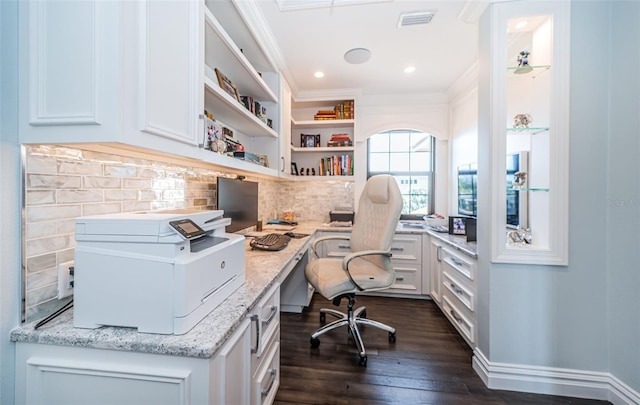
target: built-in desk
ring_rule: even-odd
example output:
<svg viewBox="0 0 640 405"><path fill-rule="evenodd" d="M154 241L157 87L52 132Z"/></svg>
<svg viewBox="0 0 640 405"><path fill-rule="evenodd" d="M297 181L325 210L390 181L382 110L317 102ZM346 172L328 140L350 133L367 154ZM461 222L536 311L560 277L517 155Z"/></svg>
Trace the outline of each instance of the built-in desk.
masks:
<svg viewBox="0 0 640 405"><path fill-rule="evenodd" d="M267 403L273 399L279 379L277 364L254 361L260 331L273 331L271 337L260 350L266 358L279 360L279 328L269 327L279 322L280 282L286 280L308 247L319 224L298 225L296 232L312 235L301 239L292 239L285 250L275 252L255 251L250 248L247 240L245 283L190 331L183 335L142 334L131 328L103 327L96 329L73 328L73 309L35 331L33 322L11 331L10 339L16 343L16 403L83 403L97 398L106 403L185 403ZM153 280L149 280L148 288L153 288Z"/></svg>

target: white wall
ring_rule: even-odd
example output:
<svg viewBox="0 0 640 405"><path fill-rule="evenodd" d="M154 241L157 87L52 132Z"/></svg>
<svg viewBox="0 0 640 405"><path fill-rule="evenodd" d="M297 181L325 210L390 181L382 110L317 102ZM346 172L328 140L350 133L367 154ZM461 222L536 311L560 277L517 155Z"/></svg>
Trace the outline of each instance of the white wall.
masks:
<svg viewBox="0 0 640 405"><path fill-rule="evenodd" d="M607 309L610 372L640 393L640 384L640 240L637 235L640 228L640 162L640 79L638 75L640 69L640 3L636 1L611 2L611 40L610 53L607 58L611 68L609 85L611 98L608 138L608 166L606 182L607 186L606 199L598 198L599 202L605 206L604 214L608 223L606 230L607 254L606 258L608 295ZM585 97L589 91L583 90Z"/></svg>
<svg viewBox="0 0 640 405"><path fill-rule="evenodd" d="M640 169L638 162L640 148L640 85L638 81L640 38L637 22L640 18L640 4L632 1L573 1L571 14L570 160L569 267L494 264L489 262L490 248L486 242L491 238L487 220L479 219L479 349L491 363L504 363L528 368L563 369L597 373L611 373L614 379L640 392L640 315L640 273L638 269L640 246L637 235L640 224L640 182L636 179ZM486 13L481 22L481 52L479 117L480 121L479 144L480 170L488 168L491 156L486 118L488 114L488 85L481 80L486 74L488 21ZM480 182L479 211L488 212L485 197L490 191L487 179Z"/></svg>
<svg viewBox="0 0 640 405"><path fill-rule="evenodd" d="M0 205L0 404L14 404L14 373L14 345L8 338L10 330L19 324L20 282L20 240L16 229L20 229L19 186L19 162L20 152L17 140L17 4L14 0L0 1Z"/></svg>

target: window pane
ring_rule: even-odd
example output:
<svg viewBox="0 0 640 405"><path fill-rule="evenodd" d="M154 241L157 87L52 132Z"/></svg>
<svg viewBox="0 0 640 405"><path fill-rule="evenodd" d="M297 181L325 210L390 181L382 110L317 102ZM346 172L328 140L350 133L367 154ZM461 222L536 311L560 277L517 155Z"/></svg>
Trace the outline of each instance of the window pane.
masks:
<svg viewBox="0 0 640 405"><path fill-rule="evenodd" d="M389 155L386 153L369 153L369 172L389 172Z"/></svg>
<svg viewBox="0 0 640 405"><path fill-rule="evenodd" d="M411 137L411 151L415 152L422 151L430 151L431 149L430 135L422 133L413 133Z"/></svg>
<svg viewBox="0 0 640 405"><path fill-rule="evenodd" d="M380 133L382 134L377 134L369 138L369 152L382 152L387 153L389 146L389 133Z"/></svg>
<svg viewBox="0 0 640 405"><path fill-rule="evenodd" d="M404 172L409 171L409 152L405 153L392 153L389 155L390 161L390 171L400 172L398 171Z"/></svg>
<svg viewBox="0 0 640 405"><path fill-rule="evenodd" d="M390 140L389 151L393 152L400 151L410 151L410 134L406 132L400 132L398 133L394 133L390 136Z"/></svg>
<svg viewBox="0 0 640 405"><path fill-rule="evenodd" d="M411 172L424 172L430 169L430 160L431 156L430 152L415 152L411 154L410 167Z"/></svg>

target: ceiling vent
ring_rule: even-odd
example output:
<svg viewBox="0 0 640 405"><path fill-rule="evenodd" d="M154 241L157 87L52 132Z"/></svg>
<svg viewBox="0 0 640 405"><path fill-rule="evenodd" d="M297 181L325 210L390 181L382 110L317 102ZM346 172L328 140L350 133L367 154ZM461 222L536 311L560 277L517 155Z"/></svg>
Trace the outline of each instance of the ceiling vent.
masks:
<svg viewBox="0 0 640 405"><path fill-rule="evenodd" d="M427 24L431 21L436 11L421 11L419 12L401 13L398 24L398 28L408 26Z"/></svg>

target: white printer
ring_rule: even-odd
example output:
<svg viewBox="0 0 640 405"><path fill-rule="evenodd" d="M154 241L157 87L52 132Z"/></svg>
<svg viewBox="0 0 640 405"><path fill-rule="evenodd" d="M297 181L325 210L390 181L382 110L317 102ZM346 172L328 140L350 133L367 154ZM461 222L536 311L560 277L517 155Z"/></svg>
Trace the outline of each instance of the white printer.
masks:
<svg viewBox="0 0 640 405"><path fill-rule="evenodd" d="M76 218L76 239L74 279L74 326L80 328L95 328L103 326L135 327L139 332L180 335L187 332L245 282L245 236L225 233L225 227L231 220L223 217L223 211L174 210L169 211L111 214Z"/></svg>

